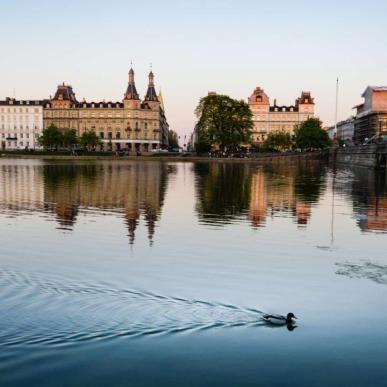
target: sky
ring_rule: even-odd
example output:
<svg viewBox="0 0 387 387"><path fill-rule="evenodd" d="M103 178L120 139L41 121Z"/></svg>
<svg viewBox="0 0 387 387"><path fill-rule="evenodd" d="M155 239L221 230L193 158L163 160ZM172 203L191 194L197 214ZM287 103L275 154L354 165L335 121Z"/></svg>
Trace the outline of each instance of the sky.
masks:
<svg viewBox="0 0 387 387"><path fill-rule="evenodd" d="M339 120L349 117L353 112L352 107L361 102L361 94L368 85L387 85L387 39L386 26L387 0L286 1L236 0L150 0L146 1L116 0L1 0L0 13L1 58L0 63L0 99L13 95L21 99L41 99L54 94L58 84L64 82L72 85L78 99L122 101L128 79L128 72L131 61L135 72L137 89L142 97L146 93L147 77L151 62L157 88L162 90L168 120L171 128L183 136L191 133L196 120L194 110L200 98L211 91L246 100L256 86L262 86L272 102L275 97L278 104L292 104L303 90L311 92L316 104L316 112L326 126L334 123L336 77L339 77Z"/></svg>

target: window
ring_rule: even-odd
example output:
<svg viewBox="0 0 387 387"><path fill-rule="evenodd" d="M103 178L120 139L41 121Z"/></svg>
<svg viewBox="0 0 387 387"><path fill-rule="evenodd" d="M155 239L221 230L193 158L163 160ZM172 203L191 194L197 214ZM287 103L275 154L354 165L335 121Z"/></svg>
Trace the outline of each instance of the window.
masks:
<svg viewBox="0 0 387 387"><path fill-rule="evenodd" d="M147 130L148 124L146 123L144 124L145 130Z"/></svg>
<svg viewBox="0 0 387 387"><path fill-rule="evenodd" d="M116 139L120 139L120 132L116 132Z"/></svg>
<svg viewBox="0 0 387 387"><path fill-rule="evenodd" d="M103 139L104 137L104 133L102 130L100 133L100 138Z"/></svg>
<svg viewBox="0 0 387 387"><path fill-rule="evenodd" d="M112 132L108 132L108 138L111 139L112 139Z"/></svg>

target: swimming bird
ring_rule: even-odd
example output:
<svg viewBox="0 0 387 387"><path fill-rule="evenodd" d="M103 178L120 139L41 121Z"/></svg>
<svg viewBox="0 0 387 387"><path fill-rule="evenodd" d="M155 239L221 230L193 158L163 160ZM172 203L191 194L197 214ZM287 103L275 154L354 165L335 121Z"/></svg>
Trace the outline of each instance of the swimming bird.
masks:
<svg viewBox="0 0 387 387"><path fill-rule="evenodd" d="M284 324L290 325L294 323L293 319L297 319L297 317L292 313L288 313L286 317L281 315L272 315L266 314L263 316L263 320L272 324L279 325L286 325Z"/></svg>

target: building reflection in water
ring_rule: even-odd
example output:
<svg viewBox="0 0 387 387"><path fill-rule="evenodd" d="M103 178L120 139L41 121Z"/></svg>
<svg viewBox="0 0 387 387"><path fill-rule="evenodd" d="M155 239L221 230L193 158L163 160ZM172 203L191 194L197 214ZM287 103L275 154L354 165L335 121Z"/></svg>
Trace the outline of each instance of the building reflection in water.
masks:
<svg viewBox="0 0 387 387"><path fill-rule="evenodd" d="M0 212L7 216L17 216L33 213L52 218L52 213L61 228L71 229L79 219L79 214L104 213L113 214L124 219L130 244L134 244L136 232L141 222L145 225L151 244L160 217L167 188L168 174L178 171L176 164L159 162L137 162L55 163L4 161L0 166ZM303 228L310 222L313 206L318 203L323 192L331 188L331 184L327 185L328 168L325 164L313 162L290 165L276 163L260 165L240 162L233 163L213 161L193 163L192 168L196 194L196 213L201 223L221 226L237 222L247 222L254 228L264 227L269 218L288 217ZM333 181L338 197L344 197L352 206L359 228L364 231L387 232L387 188L385 172L378 172L365 168L340 168L335 171Z"/></svg>
<svg viewBox="0 0 387 387"><path fill-rule="evenodd" d="M55 213L60 224L64 227L70 227L75 223L79 209L96 209L123 213L128 231L129 242L133 244L135 237L135 232L141 217L144 219L148 232L148 237L151 243L155 232L155 225L160 216L167 184L167 166L162 163L139 163L135 162L128 164L114 164L110 163L65 165L55 164L43 166L45 206L47 210Z"/></svg>
<svg viewBox="0 0 387 387"><path fill-rule="evenodd" d="M288 215L294 218L299 225L306 225L311 215L311 206L318 201L321 193L325 188L326 172L321 163L298 164L293 166L278 164L269 164L258 166L250 164L237 163L233 164L219 163L205 163L195 164L197 197L198 195L197 212L200 220L205 223L221 224L230 223L242 217L248 218L253 228L261 227L265 225L267 217Z"/></svg>
<svg viewBox="0 0 387 387"><path fill-rule="evenodd" d="M79 212L90 210L96 212L106 211L124 217L127 226L129 242L133 244L137 227L142 218L147 229L149 240L152 244L156 222L159 220L167 186L168 167L163 163L135 163L57 164L28 164L0 165L0 209L2 213L11 216L16 216L36 212L50 214L54 214L61 228L70 230L76 222Z"/></svg>
<svg viewBox="0 0 387 387"><path fill-rule="evenodd" d="M382 170L378 171L365 168L354 168L350 171L354 172L351 181L352 185L350 194L353 202L354 211L358 220L358 224L361 230L366 231L383 232L387 232L387 190L386 171Z"/></svg>

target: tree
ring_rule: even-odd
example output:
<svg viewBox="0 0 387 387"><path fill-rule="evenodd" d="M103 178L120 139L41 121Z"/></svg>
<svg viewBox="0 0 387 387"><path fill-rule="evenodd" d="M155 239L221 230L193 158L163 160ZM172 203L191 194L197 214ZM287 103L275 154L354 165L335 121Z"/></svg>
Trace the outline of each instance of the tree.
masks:
<svg viewBox="0 0 387 387"><path fill-rule="evenodd" d="M176 132L172 130L169 130L168 133L168 143L170 148L179 148L178 136Z"/></svg>
<svg viewBox="0 0 387 387"><path fill-rule="evenodd" d="M218 145L220 149L229 148L233 149L238 148L241 144L250 142L251 134L251 130L253 127L252 114L248 104L242 100L236 100L224 95L208 95L200 100L195 112L199 120L197 125L198 133L198 143L209 146L213 144Z"/></svg>
<svg viewBox="0 0 387 387"><path fill-rule="evenodd" d="M69 129L63 133L63 146L67 147L71 147L77 144L78 140L75 129Z"/></svg>
<svg viewBox="0 0 387 387"><path fill-rule="evenodd" d="M286 150L291 148L293 144L292 137L290 133L283 131L273 131L275 132L270 132L267 138L264 143L264 147L267 149L273 150L280 151Z"/></svg>
<svg viewBox="0 0 387 387"><path fill-rule="evenodd" d="M100 144L100 142L99 138L95 132L96 131L90 130L92 131L87 131L83 132L79 140L79 142L81 146L86 148L89 150L95 147Z"/></svg>
<svg viewBox="0 0 387 387"><path fill-rule="evenodd" d="M38 143L45 148L57 147L61 145L63 141L63 135L62 133L55 125L51 124L50 126L43 130L42 134L38 139Z"/></svg>
<svg viewBox="0 0 387 387"><path fill-rule="evenodd" d="M295 129L295 142L297 147L303 149L311 150L312 149L321 149L326 147L331 144L328 134L321 126L321 121L316 118L309 118L309 119L299 124Z"/></svg>

